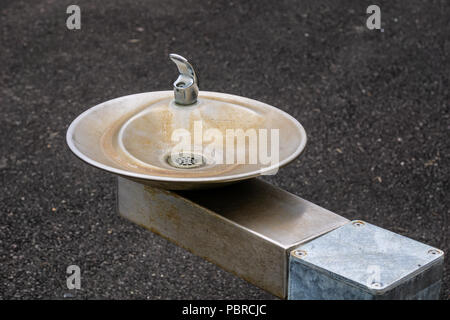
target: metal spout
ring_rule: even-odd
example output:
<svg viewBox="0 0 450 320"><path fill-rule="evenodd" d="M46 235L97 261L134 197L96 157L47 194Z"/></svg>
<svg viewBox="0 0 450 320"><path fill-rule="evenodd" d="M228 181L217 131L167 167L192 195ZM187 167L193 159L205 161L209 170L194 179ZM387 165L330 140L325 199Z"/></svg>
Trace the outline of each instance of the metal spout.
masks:
<svg viewBox="0 0 450 320"><path fill-rule="evenodd" d="M198 92L199 91L198 84L198 80L194 70L191 64L183 57L179 55L175 54L170 54L169 56L172 61L176 64L179 72L180 73L177 79L173 84L174 92L174 98L176 103L180 105L189 105L193 104L197 102Z"/></svg>

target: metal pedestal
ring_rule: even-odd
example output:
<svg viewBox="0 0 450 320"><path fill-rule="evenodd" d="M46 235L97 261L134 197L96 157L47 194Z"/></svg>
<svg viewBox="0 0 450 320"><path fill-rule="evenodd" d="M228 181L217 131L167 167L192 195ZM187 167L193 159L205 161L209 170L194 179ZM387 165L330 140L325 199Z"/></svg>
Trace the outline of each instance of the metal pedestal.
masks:
<svg viewBox="0 0 450 320"><path fill-rule="evenodd" d="M399 285L413 279L414 285L405 286L403 291L408 290L408 294L385 295L386 298L435 298L438 293L442 270L443 252L379 228L362 223L361 228L373 232L355 233L357 227L346 219L312 203L258 179L254 179L221 188L197 191L169 191L152 187L123 178L118 178L118 210L121 216L158 234L180 246L218 265L224 269L281 298L298 299L365 299L375 296L379 298ZM366 270L372 265L384 267L384 262L394 269L403 265L403 259L408 256L412 265L398 271L379 288L364 288L363 278L374 275ZM397 255L402 249L406 252L420 248L426 251L425 258L419 255ZM351 247L347 244L357 241L365 241L362 247ZM358 259L351 259L355 254L359 254ZM352 278L352 274L360 272L358 276ZM391 246L382 246L380 241ZM390 252L394 247L395 255ZM427 252L437 250L435 254Z"/></svg>

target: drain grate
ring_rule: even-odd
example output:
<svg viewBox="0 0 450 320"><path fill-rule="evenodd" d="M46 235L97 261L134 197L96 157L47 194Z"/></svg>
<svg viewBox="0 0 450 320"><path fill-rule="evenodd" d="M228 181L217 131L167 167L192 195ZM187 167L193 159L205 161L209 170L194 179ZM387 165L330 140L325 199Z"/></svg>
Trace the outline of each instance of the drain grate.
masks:
<svg viewBox="0 0 450 320"><path fill-rule="evenodd" d="M167 163L173 167L185 169L198 168L205 165L206 162L203 156L198 154L192 153L180 153L176 154L172 154L167 157Z"/></svg>

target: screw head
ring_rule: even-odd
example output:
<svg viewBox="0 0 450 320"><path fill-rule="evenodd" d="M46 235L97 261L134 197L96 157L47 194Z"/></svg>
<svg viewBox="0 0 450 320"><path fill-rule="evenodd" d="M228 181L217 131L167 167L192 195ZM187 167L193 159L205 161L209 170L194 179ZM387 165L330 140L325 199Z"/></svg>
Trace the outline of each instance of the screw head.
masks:
<svg viewBox="0 0 450 320"><path fill-rule="evenodd" d="M360 220L355 220L357 221L353 221L352 224L353 226L357 227L361 227L365 225L365 224L364 222Z"/></svg>
<svg viewBox="0 0 450 320"><path fill-rule="evenodd" d="M428 252L428 254L435 255L440 255L441 253L441 251L437 249L430 249Z"/></svg>
<svg viewBox="0 0 450 320"><path fill-rule="evenodd" d="M379 282L374 282L370 284L370 288L378 289L383 287L383 284Z"/></svg>
<svg viewBox="0 0 450 320"><path fill-rule="evenodd" d="M304 250L302 250L296 249L298 250L294 250L293 253L297 258L302 258L306 256L307 254L308 253Z"/></svg>

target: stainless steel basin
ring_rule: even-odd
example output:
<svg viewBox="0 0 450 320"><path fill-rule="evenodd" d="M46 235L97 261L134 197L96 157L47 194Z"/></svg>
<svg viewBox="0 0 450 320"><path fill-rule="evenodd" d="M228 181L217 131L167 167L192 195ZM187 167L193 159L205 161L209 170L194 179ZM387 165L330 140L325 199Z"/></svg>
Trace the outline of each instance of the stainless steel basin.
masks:
<svg viewBox="0 0 450 320"><path fill-rule="evenodd" d="M197 79L192 67L183 57L171 54L171 59L176 62L181 74L174 84L174 91L149 92L122 97L105 102L91 108L75 119L70 126L67 133L67 142L70 148L79 158L96 167L150 185L172 190L207 188L213 187L266 174L275 174L279 168L298 157L306 145L306 133L300 123L288 114L274 107L258 101L238 96L214 92L198 91Z"/></svg>
<svg viewBox="0 0 450 320"><path fill-rule="evenodd" d="M273 173L280 167L295 159L304 149L306 142L306 134L300 123L288 114L276 108L258 101L227 94L201 91L197 104L190 106L177 106L173 101L173 91L162 91L138 94L122 97L105 102L91 108L76 118L70 126L67 133L67 142L71 150L81 159L94 166L119 175L145 182L151 185L173 190L202 188L216 186L231 182L250 178L263 174ZM248 157L254 147L250 145L248 135L246 139L246 163L226 163L226 158L222 164L213 162L213 157L205 155L203 150L192 154L208 158L199 160L204 165L190 167L176 166L170 162L170 155L177 142L171 139L174 131L178 129L187 130L194 137L195 123L201 124L203 135L210 129L216 129L223 134L222 146L226 145L226 130L241 129L245 132L253 128L258 135L260 129L267 129L267 152L270 153L270 129L279 129L279 160L274 164L250 163ZM212 139L203 139L201 148L210 145L218 146L219 142ZM233 143L236 147L237 137Z"/></svg>

